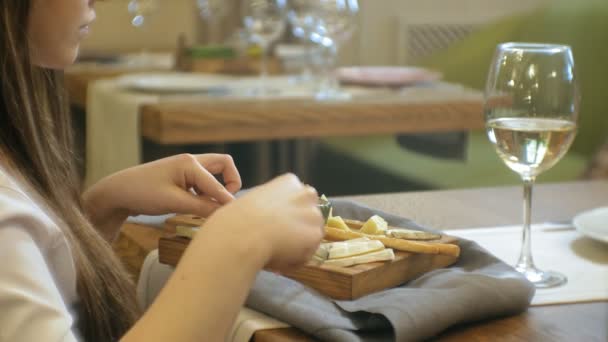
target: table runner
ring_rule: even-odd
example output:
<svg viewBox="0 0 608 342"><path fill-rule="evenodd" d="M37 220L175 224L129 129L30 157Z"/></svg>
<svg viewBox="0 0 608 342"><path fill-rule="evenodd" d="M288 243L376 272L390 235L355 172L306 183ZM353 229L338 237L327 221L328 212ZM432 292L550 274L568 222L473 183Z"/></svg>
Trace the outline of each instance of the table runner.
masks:
<svg viewBox="0 0 608 342"><path fill-rule="evenodd" d="M593 240L582 235L569 224L548 224L532 225L532 254L536 264L540 269L558 271L569 277L566 285L554 288L544 289L537 289L531 305L560 304L578 302L608 300L608 244ZM505 262L513 266L517 260L521 244L522 226L512 226L451 230L449 234L475 241L480 245Z"/></svg>

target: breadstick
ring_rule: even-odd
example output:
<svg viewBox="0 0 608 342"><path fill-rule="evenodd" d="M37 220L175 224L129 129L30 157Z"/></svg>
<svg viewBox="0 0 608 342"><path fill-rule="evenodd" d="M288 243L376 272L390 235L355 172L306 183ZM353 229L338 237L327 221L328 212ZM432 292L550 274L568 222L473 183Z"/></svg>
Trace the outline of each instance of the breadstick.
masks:
<svg viewBox="0 0 608 342"><path fill-rule="evenodd" d="M325 238L331 240L340 241L364 237L380 241L387 247L402 251L408 252L430 254L442 254L455 256L459 256L460 250L460 246L453 244L437 243L423 242L392 238L378 235L372 235L356 232L352 230L344 230L326 226L325 229Z"/></svg>

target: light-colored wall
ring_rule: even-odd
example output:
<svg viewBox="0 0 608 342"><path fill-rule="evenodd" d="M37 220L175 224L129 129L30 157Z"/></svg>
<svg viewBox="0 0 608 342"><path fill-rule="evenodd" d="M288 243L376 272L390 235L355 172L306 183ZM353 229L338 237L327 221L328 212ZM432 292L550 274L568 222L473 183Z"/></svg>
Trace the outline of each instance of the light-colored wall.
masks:
<svg viewBox="0 0 608 342"><path fill-rule="evenodd" d="M398 64L397 44L399 21L409 18L434 18L439 16L448 19L452 17L462 21L469 17L475 20L496 18L536 7L552 0L373 0L359 0L360 5L359 28L351 40L342 47L341 64ZM100 51L107 52L137 51L144 47L150 49L172 49L180 32L185 34L189 41L204 41L209 39L209 35L217 37L226 36L238 22L238 11L234 11L233 16L211 26L200 18L194 0L160 0L161 8L155 15L149 18L149 23L139 30L130 25L130 16L127 11L128 0L115 0L104 2L97 2L98 19L93 28L92 33L83 44L83 51L88 52ZM236 2L237 0L223 0Z"/></svg>
<svg viewBox="0 0 608 342"><path fill-rule="evenodd" d="M495 19L516 13L529 10L551 1L550 0L415 0L359 0L361 12L358 32L349 46L345 46L343 57L343 63L356 63L365 65L384 64L398 64L396 46L397 48L398 30L399 22L411 18L419 22L427 18L431 21L438 19L449 21L451 17L460 22L470 20L476 22Z"/></svg>
<svg viewBox="0 0 608 342"><path fill-rule="evenodd" d="M130 25L131 17L127 10L128 0L112 0L114 1L96 2L97 19L92 28L91 34L83 43L82 48L83 52L94 52L98 51L109 52L138 51L145 47L152 50L163 49L172 49L176 44L177 35L184 32L189 40L195 40L200 19L195 9L195 0L160 0L160 7L157 12L150 16L149 20L140 30Z"/></svg>

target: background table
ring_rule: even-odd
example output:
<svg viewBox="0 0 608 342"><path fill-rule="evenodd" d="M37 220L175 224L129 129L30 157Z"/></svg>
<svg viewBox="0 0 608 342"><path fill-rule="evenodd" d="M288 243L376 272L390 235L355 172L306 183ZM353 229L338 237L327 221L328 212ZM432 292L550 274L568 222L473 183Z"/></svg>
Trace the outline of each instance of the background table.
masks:
<svg viewBox="0 0 608 342"><path fill-rule="evenodd" d="M371 90L346 101L315 101L310 98L237 99L233 98L219 99L211 98L197 99L167 100L157 104L143 105L141 111L141 130L143 136L156 142L166 144L262 140L296 138L385 134L421 132L456 131L484 128L481 93L454 85L440 84L436 86L415 87L392 91Z"/></svg>
<svg viewBox="0 0 608 342"><path fill-rule="evenodd" d="M521 187L500 187L492 188L402 193L347 197L361 203L394 214L411 218L424 225L447 230L451 229L518 224L521 220ZM435 338L442 341L605 341L608 336L608 302L575 303L573 304L532 307L527 312L520 315L454 327ZM608 181L587 181L570 183L537 185L533 199L533 222L568 221L576 214L596 207L608 205ZM134 272L140 267L147 252L155 248L160 231L145 226L126 224L116 245L117 250ZM294 328L260 331L255 334L254 341L310 341L315 340Z"/></svg>
<svg viewBox="0 0 608 342"><path fill-rule="evenodd" d="M449 131L479 129L484 127L481 92L454 85L450 87L437 87L427 85L404 90L370 91L369 95L358 96L346 101L315 101L309 98L287 99L220 99L202 96L168 97L160 103L141 106L141 131L143 136L159 143L170 144L199 143L345 135ZM65 73L65 83L72 103L86 110L87 100L87 90L91 82L129 74L134 71L127 68L102 67L98 68L75 68Z"/></svg>
<svg viewBox="0 0 608 342"><path fill-rule="evenodd" d="M112 172L142 163L142 146L151 146L159 150L176 150L171 147L198 144L220 144L240 142L255 142L256 149L242 158L249 161L251 154L256 161L249 171L253 175L244 179L251 187L286 171L292 171L306 179L310 155L314 154L314 143L305 139L322 137L475 130L483 127L482 93L458 85L438 82L394 89L358 87L345 87L353 99L345 101L314 101L312 88L291 84L287 76L274 76L268 79L272 86L282 90L281 94L260 98L243 95L239 90L225 94L207 94L203 93L185 94L138 92L125 89L124 84L110 77L111 72L72 70L66 74L66 84L76 104L86 101L87 163L87 185ZM257 77L232 77L229 88L257 84ZM268 144L279 141L279 145L270 149ZM85 91L89 97L83 99ZM281 144L289 141L295 144Z"/></svg>

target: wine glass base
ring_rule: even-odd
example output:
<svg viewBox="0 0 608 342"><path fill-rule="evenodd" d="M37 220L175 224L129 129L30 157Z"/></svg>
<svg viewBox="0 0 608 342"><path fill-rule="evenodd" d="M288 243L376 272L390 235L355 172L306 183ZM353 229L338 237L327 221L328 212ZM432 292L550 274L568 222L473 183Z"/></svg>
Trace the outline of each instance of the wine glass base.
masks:
<svg viewBox="0 0 608 342"><path fill-rule="evenodd" d="M349 93L341 91L337 90L339 91L321 91L315 94L315 99L319 101L346 101L351 99L352 95Z"/></svg>
<svg viewBox="0 0 608 342"><path fill-rule="evenodd" d="M550 288L559 286L567 284L567 277L560 273L553 271L544 271L534 268L527 268L516 266L516 270L524 275L530 282L534 284L536 288Z"/></svg>
<svg viewBox="0 0 608 342"><path fill-rule="evenodd" d="M312 73L304 71L298 74L292 75L288 78L289 83L297 85L308 84L312 84L314 80L314 77Z"/></svg>
<svg viewBox="0 0 608 342"><path fill-rule="evenodd" d="M257 88L250 88L245 90L242 94L243 96L248 97L264 98L269 97L275 97L281 94L281 92L279 89L266 87L259 87Z"/></svg>

